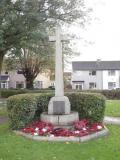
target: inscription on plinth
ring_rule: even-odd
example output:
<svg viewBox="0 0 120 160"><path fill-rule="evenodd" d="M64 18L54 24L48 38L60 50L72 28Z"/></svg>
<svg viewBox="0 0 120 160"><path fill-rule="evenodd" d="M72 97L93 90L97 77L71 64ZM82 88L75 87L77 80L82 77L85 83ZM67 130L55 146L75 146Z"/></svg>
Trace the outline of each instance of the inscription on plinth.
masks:
<svg viewBox="0 0 120 160"><path fill-rule="evenodd" d="M58 115L63 114L61 115L66 114L70 114L70 103L68 97L64 96L60 97L52 97L49 102L48 109L48 114Z"/></svg>
<svg viewBox="0 0 120 160"><path fill-rule="evenodd" d="M55 114L60 115L65 114L65 102L63 101L53 101L53 114Z"/></svg>

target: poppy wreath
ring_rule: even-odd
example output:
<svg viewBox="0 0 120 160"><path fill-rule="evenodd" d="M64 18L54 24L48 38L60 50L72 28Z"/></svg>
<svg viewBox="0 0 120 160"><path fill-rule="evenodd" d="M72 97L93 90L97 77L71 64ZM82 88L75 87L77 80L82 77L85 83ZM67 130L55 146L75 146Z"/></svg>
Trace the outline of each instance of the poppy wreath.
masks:
<svg viewBox="0 0 120 160"><path fill-rule="evenodd" d="M29 125L25 128L22 129L22 132L27 133L38 136L45 136L56 137L61 136L68 137L73 136L80 137L91 134L95 132L97 132L103 129L104 127L105 126L101 123L96 123L90 124L88 120L84 119L83 120L77 121L73 123L73 127L72 129L60 128L55 128L52 123L47 123L40 121L33 122L33 123Z"/></svg>

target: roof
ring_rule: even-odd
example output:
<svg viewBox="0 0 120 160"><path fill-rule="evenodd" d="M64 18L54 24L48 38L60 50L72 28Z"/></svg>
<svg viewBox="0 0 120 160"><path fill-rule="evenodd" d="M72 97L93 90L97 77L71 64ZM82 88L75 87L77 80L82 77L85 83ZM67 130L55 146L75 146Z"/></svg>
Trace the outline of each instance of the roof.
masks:
<svg viewBox="0 0 120 160"><path fill-rule="evenodd" d="M7 75L1 75L0 77L0 81L8 81L9 80L9 76Z"/></svg>
<svg viewBox="0 0 120 160"><path fill-rule="evenodd" d="M75 61L71 63L73 64L72 65L73 71L82 70L120 70L120 61Z"/></svg>

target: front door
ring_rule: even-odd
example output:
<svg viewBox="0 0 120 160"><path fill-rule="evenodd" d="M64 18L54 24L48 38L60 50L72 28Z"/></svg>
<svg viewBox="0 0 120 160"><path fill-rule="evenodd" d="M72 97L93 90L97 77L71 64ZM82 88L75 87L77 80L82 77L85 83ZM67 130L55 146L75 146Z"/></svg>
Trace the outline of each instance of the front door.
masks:
<svg viewBox="0 0 120 160"><path fill-rule="evenodd" d="M1 88L4 89L8 88L7 87L7 82L2 82L1 84Z"/></svg>
<svg viewBox="0 0 120 160"><path fill-rule="evenodd" d="M78 90L82 90L83 89L83 85L81 84L76 84L76 89Z"/></svg>

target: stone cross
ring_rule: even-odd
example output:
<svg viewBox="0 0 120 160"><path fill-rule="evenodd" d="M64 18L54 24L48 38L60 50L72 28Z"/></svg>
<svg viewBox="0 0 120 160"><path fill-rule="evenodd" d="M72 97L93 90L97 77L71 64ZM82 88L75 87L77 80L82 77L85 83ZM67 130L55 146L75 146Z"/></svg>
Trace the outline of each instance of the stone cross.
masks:
<svg viewBox="0 0 120 160"><path fill-rule="evenodd" d="M48 108L48 114L57 114L55 115L64 114L70 114L70 103L68 97L65 97L64 95L64 91L63 74L63 69L62 62L63 58L62 53L62 41L66 41L64 37L63 39L61 36L61 33L60 26L57 26L56 29L56 36L54 37L49 37L49 39L51 42L55 42L56 46L55 63L55 97L52 97L49 103Z"/></svg>
<svg viewBox="0 0 120 160"><path fill-rule="evenodd" d="M63 76L63 72L62 59L63 61L62 52L62 41L66 41L65 40L63 37L62 39L60 26L57 26L56 29L56 36L53 36L49 37L49 41L54 42L55 42L56 49L55 60L55 96L64 96L64 89Z"/></svg>

